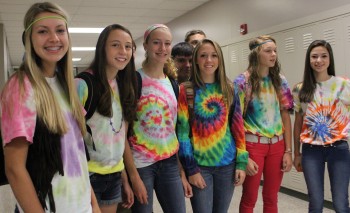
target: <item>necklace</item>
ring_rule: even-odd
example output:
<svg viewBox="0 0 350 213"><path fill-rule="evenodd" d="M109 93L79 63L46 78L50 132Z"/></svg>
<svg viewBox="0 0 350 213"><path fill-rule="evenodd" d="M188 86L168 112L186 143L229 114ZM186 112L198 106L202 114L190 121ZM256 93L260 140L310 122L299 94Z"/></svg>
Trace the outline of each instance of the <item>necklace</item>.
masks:
<svg viewBox="0 0 350 213"><path fill-rule="evenodd" d="M116 101L117 107L117 108L120 107L120 112L118 109L117 112L118 110L121 114L121 116L122 114L119 128L117 131L116 129L113 125L113 122L111 117L109 123L111 127L113 132L116 134L118 134L120 131L122 127L123 123L123 114L120 101L119 96L116 95L113 89L112 90L113 99Z"/></svg>
<svg viewBox="0 0 350 213"><path fill-rule="evenodd" d="M116 134L118 134L120 131L122 127L123 121L123 117L122 115L120 126L118 130L115 129L113 125L112 119L110 117L110 122L109 123L111 127L113 132Z"/></svg>

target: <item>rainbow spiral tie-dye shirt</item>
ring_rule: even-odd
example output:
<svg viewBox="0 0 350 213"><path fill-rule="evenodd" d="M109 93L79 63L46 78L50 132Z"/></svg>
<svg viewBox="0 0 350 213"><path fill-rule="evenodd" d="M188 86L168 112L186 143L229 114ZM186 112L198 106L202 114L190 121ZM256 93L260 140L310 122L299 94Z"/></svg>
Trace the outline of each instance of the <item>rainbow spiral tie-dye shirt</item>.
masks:
<svg viewBox="0 0 350 213"><path fill-rule="evenodd" d="M137 168L140 168L148 166L156 162L173 156L178 150L179 145L175 130L175 126L177 118L177 102L175 94L169 78L167 77L163 79L155 79L148 76L140 68L139 72L142 78L142 88L140 97L137 104L137 121L133 122L133 127L134 135L128 138L133 155L135 164Z"/></svg>
<svg viewBox="0 0 350 213"><path fill-rule="evenodd" d="M259 97L252 92L250 101L247 106L244 106L245 102L245 98L246 94L245 89L247 89L248 84L247 79L249 79L249 72L247 71L238 76L234 81L235 89L239 96L242 109L245 107L248 107L244 116L244 123L245 131L249 133L270 138L284 134L284 129L281 116L280 110L293 110L293 98L286 79L283 75L280 75L281 81L280 96L277 95L272 82L271 78L268 76L262 78L260 82L260 87L261 89Z"/></svg>
<svg viewBox="0 0 350 213"><path fill-rule="evenodd" d="M322 145L334 143L335 141L342 140L349 141L350 121L350 80L345 78L332 76L329 80L323 82L317 83L313 99L310 103L301 103L299 99L299 93L302 86L302 83L297 84L293 89L293 94L295 105L294 110L303 115L303 122L300 137L300 141L303 143L308 143L316 145Z"/></svg>
<svg viewBox="0 0 350 213"><path fill-rule="evenodd" d="M65 96L57 78L46 78L61 108L68 127L68 132L61 137L61 153L64 171L64 177L57 173L54 176L52 182L52 189L57 213L65 213L69 212L84 213L92 212L91 205L91 189L83 139L77 122L73 117L70 107L66 100ZM36 123L37 115L34 93L31 83L27 77L24 80L24 94L22 95L19 85L19 81L16 75L10 79L3 95L1 124L1 129L4 145L10 143L14 138L23 137L31 144L37 142L33 140ZM46 206L49 207L48 198L46 198ZM45 212L51 212L49 209Z"/></svg>
<svg viewBox="0 0 350 213"><path fill-rule="evenodd" d="M185 85L180 85L180 91L178 103L178 118L177 131L180 144L179 156L184 167L188 175L194 175L200 171L199 166L225 166L231 164L236 160L236 169L245 170L248 158L248 154L245 148L245 140L242 115L240 106L238 96L235 97L231 107L232 112L232 120L229 120L230 109L225 102L219 83L205 84L205 88L194 88L194 100L193 119L190 126L188 105L187 101ZM192 137L190 138L190 131L192 131Z"/></svg>

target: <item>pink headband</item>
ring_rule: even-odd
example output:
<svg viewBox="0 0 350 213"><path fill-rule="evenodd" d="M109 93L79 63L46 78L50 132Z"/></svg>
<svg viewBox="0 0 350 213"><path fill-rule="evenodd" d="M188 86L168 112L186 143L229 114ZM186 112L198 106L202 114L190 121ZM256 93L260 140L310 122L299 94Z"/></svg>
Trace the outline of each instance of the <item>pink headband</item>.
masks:
<svg viewBox="0 0 350 213"><path fill-rule="evenodd" d="M145 31L144 36L144 40L145 42L150 33L156 29L160 28L164 28L169 29L166 25L162 24L154 24L150 26L149 26L147 30Z"/></svg>

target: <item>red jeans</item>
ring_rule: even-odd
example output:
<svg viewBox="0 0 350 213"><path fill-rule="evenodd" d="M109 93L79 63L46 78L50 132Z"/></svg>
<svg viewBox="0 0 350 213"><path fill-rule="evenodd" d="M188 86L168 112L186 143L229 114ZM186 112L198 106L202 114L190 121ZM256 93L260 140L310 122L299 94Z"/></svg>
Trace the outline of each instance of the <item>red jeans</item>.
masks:
<svg viewBox="0 0 350 213"><path fill-rule="evenodd" d="M263 205L263 213L277 213L278 211L277 205L278 199L278 193L282 181L283 173L281 170L282 166L283 157L285 149L284 139L274 144L262 144L246 141L246 148L249 153L250 158L257 163L259 169L257 174L253 176L247 176L243 184L243 189L242 196L240 204L240 213L252 213L256 203L258 196L258 192L261 178L262 174L264 179L262 192L264 207Z"/></svg>

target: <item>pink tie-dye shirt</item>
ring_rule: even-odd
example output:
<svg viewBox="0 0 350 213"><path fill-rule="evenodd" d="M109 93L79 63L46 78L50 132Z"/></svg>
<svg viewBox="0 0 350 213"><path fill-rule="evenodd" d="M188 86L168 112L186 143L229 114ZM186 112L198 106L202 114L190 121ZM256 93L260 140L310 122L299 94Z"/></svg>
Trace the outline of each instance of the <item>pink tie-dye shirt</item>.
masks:
<svg viewBox="0 0 350 213"><path fill-rule="evenodd" d="M68 131L61 139L61 153L64 170L64 176L57 174L53 177L52 184L53 194L57 213L78 212L84 213L91 212L91 188L89 180L87 163L86 158L83 140L79 127L70 110L70 106L66 101L64 97L63 91L58 81L57 76L53 78L47 78L47 81L52 89L60 105L68 127ZM1 128L4 146L10 143L14 139L18 137L24 137L31 144L36 142L33 139L37 116L34 94L31 84L28 78L24 78L24 87L23 96L20 90L18 77L15 76L10 79L2 97ZM49 206L47 198L47 206ZM48 209L46 212L50 212Z"/></svg>
<svg viewBox="0 0 350 213"><path fill-rule="evenodd" d="M135 135L129 138L129 142L132 150L135 164L138 169L152 164L160 160L166 159L174 155L178 151L179 145L175 131L175 126L177 118L177 101L170 81L168 78L162 79L154 79L147 76L141 68L140 72L142 79L142 93L137 105L137 121L134 122L133 128Z"/></svg>

